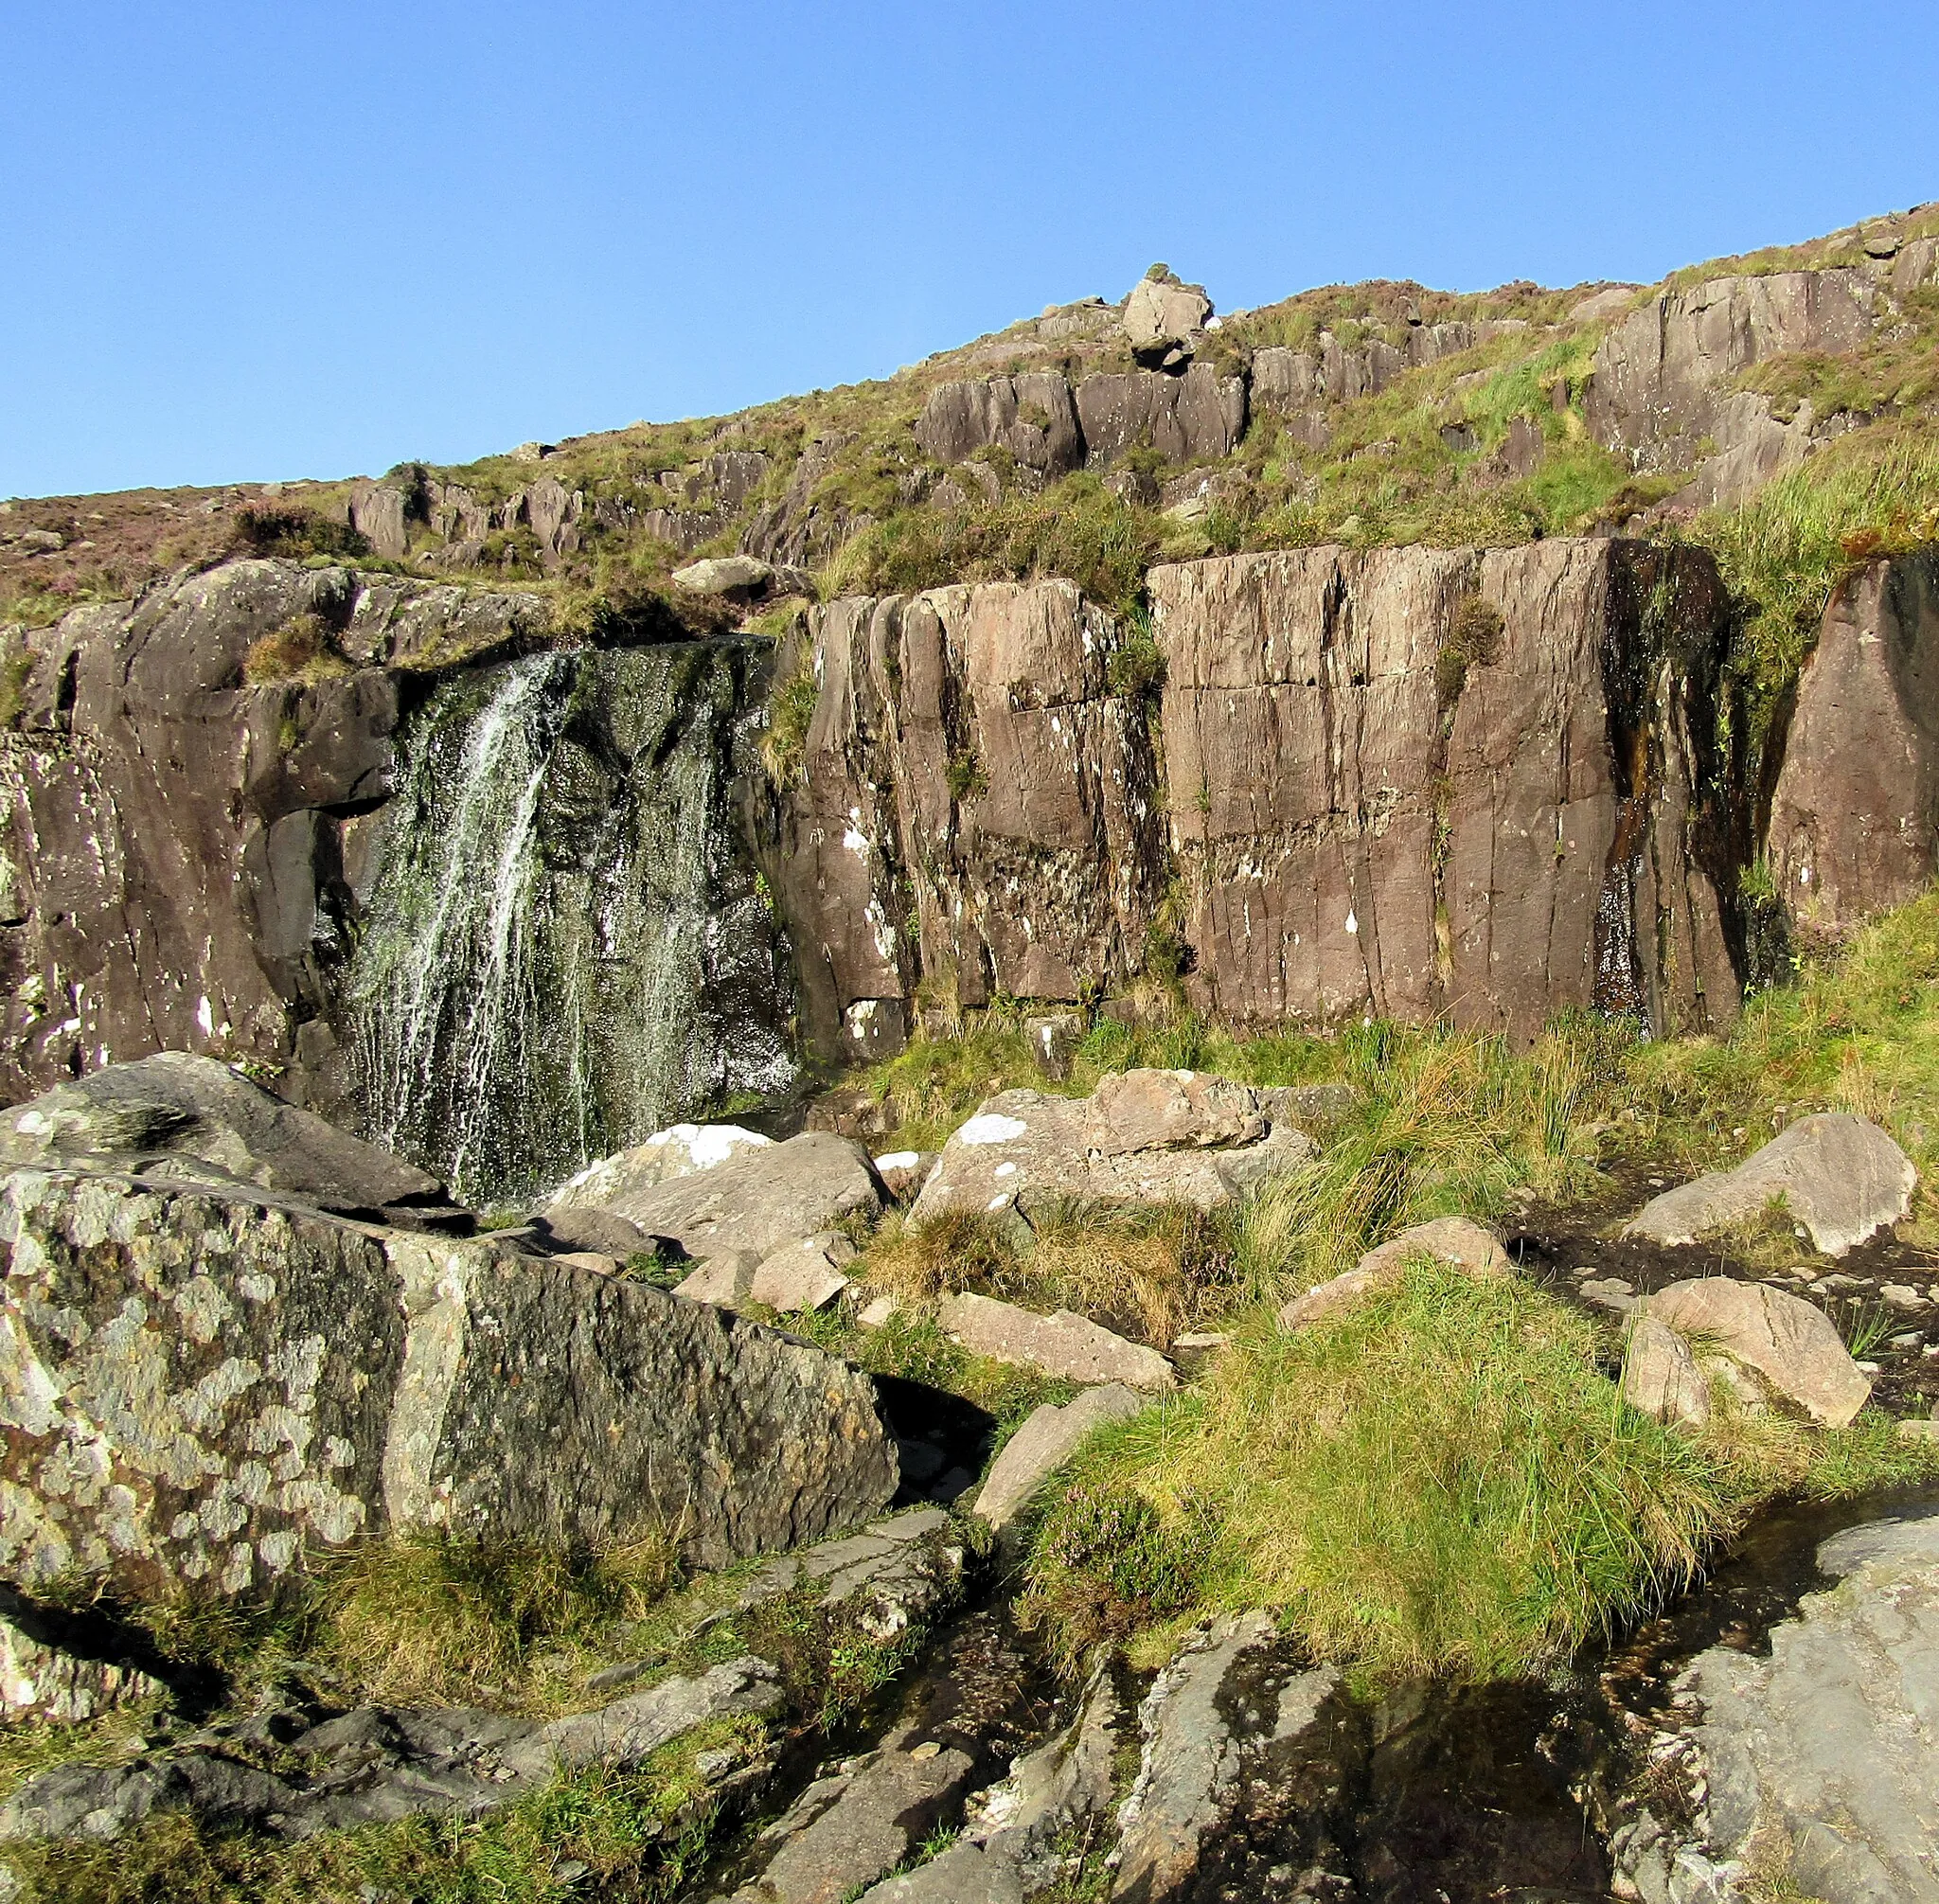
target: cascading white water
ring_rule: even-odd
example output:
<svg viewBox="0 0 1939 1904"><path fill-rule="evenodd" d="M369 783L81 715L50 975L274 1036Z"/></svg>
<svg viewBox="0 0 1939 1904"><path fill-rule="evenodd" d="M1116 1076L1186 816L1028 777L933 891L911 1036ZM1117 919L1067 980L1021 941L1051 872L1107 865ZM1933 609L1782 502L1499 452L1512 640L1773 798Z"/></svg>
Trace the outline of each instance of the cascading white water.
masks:
<svg viewBox="0 0 1939 1904"><path fill-rule="evenodd" d="M440 687L405 734L400 791L384 817L382 862L367 904L349 985L367 1124L375 1139L444 1173L461 1196L485 1205L518 1201L598 1156L731 1094L782 1089L791 1077L778 937L732 832L726 790L744 713L746 657L720 647L540 655L456 678Z"/></svg>

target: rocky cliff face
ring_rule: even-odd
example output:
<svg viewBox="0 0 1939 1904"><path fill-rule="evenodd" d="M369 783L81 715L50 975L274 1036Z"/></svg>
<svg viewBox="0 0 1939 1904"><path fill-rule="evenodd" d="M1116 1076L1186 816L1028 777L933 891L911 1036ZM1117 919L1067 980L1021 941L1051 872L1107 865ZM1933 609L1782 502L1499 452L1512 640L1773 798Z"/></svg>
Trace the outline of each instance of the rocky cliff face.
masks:
<svg viewBox="0 0 1939 1904"><path fill-rule="evenodd" d="M794 934L807 1028L823 1050L859 1055L897 1047L908 1033L918 986L926 978L937 1002L977 1006L998 994L1065 1000L1135 971L1158 893L1163 849L1147 711L1136 696L1112 686L1123 631L1068 582L947 588L913 596L840 600L815 615L809 661L818 691L798 783L784 792L769 873Z"/></svg>
<svg viewBox="0 0 1939 1904"><path fill-rule="evenodd" d="M1555 542L1505 552L1313 549L1161 566L1150 575L1151 621L1165 679L1156 705L1127 690L1127 632L1065 584L1003 585L834 603L816 616L812 664L820 690L799 786L789 792L775 877L793 925L814 1022L833 1048L863 1052L902 1037L916 994L974 1006L997 993L1069 1001L1183 953L1189 989L1202 1008L1235 1022L1327 1021L1363 1012L1453 1021L1527 1038L1557 1008L1594 1004L1665 1030L1728 1023L1739 995L1728 928L1733 820L1717 807L1717 672L1728 605L1707 557L1611 542Z"/></svg>
<svg viewBox="0 0 1939 1904"><path fill-rule="evenodd" d="M246 561L174 579L131 606L79 611L41 638L19 728L0 735L0 966L9 1009L0 1087L15 1100L87 1069L165 1049L205 1052L264 1067L296 1099L394 1138L473 1194L534 1187L723 1092L786 1082L786 958L734 823L745 737L765 679L766 643L744 641L503 659L545 638L543 602L282 561ZM297 678L252 685L251 649L301 637L310 657Z"/></svg>
<svg viewBox="0 0 1939 1904"><path fill-rule="evenodd" d="M1939 866L1939 558L1930 555L1871 562L1836 593L1826 612L1815 650L1804 667L1768 827L1770 868L1790 916L1810 936L1836 935L1868 916L1915 897Z"/></svg>

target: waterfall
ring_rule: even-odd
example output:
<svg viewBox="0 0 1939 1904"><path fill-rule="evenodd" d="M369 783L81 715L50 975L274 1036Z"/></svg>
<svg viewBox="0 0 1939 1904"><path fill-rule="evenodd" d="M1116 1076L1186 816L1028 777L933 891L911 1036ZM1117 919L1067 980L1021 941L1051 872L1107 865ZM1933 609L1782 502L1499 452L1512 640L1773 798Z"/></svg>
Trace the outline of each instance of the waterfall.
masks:
<svg viewBox="0 0 1939 1904"><path fill-rule="evenodd" d="M347 992L366 1125L375 1140L444 1174L463 1198L484 1206L514 1203L676 1118L786 1087L792 1077L785 950L733 827L731 787L746 739L751 650L724 643L536 655L443 683L403 733L398 793L386 810Z"/></svg>

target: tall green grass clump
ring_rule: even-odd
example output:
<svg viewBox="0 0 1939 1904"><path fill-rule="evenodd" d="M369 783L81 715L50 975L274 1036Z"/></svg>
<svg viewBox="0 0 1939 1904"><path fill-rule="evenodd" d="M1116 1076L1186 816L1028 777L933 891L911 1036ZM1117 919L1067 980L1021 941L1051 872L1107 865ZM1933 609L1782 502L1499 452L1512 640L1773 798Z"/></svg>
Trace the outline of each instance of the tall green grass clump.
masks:
<svg viewBox="0 0 1939 1904"><path fill-rule="evenodd" d="M1746 617L1734 660L1751 697L1753 731L1760 739L1783 694L1794 684L1835 585L1859 561L1939 539L1939 430L1916 420L1902 427L1868 430L1839 440L1770 481L1743 503L1706 511L1692 525L1692 536L1712 550L1733 593L1746 604Z"/></svg>
<svg viewBox="0 0 1939 1904"><path fill-rule="evenodd" d="M1432 1673L1477 1681L1537 1670L1686 1582L1708 1546L1732 1524L1737 1503L1728 1473L1700 1447L1624 1407L1615 1383L1598 1368L1596 1323L1520 1280L1481 1282L1423 1258L1394 1287L1327 1323L1289 1338L1264 1326L1228 1361L1221 1379L1124 1430L1098 1451L1040 1528L1029 1571L1031 1603L1067 1658L1127 1623L1141 1555L1161 1554L1157 1593L1130 1613L1196 1618L1221 1607L1277 1606L1315 1655L1381 1676ZM1117 1502L1118 1545L1095 1534L1099 1499Z"/></svg>

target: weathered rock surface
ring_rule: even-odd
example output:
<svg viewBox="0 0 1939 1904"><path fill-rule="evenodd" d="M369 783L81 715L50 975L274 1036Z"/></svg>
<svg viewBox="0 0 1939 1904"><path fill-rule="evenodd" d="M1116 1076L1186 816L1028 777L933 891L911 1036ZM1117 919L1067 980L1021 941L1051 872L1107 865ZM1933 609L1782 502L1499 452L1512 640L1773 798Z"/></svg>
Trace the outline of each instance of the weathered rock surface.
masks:
<svg viewBox="0 0 1939 1904"><path fill-rule="evenodd" d="M1125 336L1135 353L1164 355L1171 346L1182 344L1203 328L1213 313L1212 302L1201 286L1185 284L1167 275L1147 276L1138 282L1127 298L1122 321Z"/></svg>
<svg viewBox="0 0 1939 1904"><path fill-rule="evenodd" d="M1838 1257L1908 1214L1917 1171L1888 1133L1867 1120L1847 1112L1822 1112L1802 1117L1734 1170L1709 1174L1652 1199L1627 1227L1624 1234L1668 1245L1687 1245L1731 1223L1758 1219L1774 1199L1781 1199L1792 1218L1806 1228L1816 1250Z"/></svg>
<svg viewBox="0 0 1939 1904"><path fill-rule="evenodd" d="M1076 1861L1070 1847L1083 1845L1109 1807L1113 1793L1113 1757L1123 1715L1109 1674L1094 1676L1076 1717L1064 1730L1014 1764L1007 1778L970 1799L961 1838L938 1857L866 1891L859 1904L1016 1904L1059 1878Z"/></svg>
<svg viewBox="0 0 1939 1904"><path fill-rule="evenodd" d="M1741 372L1772 356L1802 351L1846 352L1869 337L1879 300L1873 276L1854 269L1778 273L1760 276L1720 276L1697 286L1661 293L1614 327L1598 348L1585 406L1590 429L1607 446L1627 450L1643 469L1673 468L1692 462L1700 438L1716 434L1715 426L1732 383Z"/></svg>
<svg viewBox="0 0 1939 1904"><path fill-rule="evenodd" d="M252 559L170 578L131 604L89 606L33 636L20 722L0 735L0 1094L13 1102L102 1066L171 1049L262 1065L286 1097L435 1166L467 1196L516 1197L639 1136L720 1093L786 1081L783 943L736 826L735 781L753 767L751 723L769 657L763 638L513 658L547 639L551 612L541 596L471 590L367 572ZM506 961L521 974L510 991L533 1023L506 1023ZM309 654L304 679L251 680Z"/></svg>
<svg viewBox="0 0 1939 1904"><path fill-rule="evenodd" d="M249 1826L287 1839L392 1822L419 1813L478 1818L527 1795L562 1769L599 1766L623 1771L711 1717L774 1711L785 1698L772 1664L747 1655L711 1668L696 1678L675 1678L592 1711L545 1723L468 1709L355 1708L300 1729L287 1722L253 1743L276 1746L279 1770L272 1771L231 1751L201 1749L145 1755L113 1767L63 1765L33 1777L0 1806L0 1840L67 1838L115 1839L157 1813L187 1811L223 1826Z"/></svg>
<svg viewBox="0 0 1939 1904"><path fill-rule="evenodd" d="M1699 858L1711 686L1728 603L1709 560L1626 543L1557 541L1485 554L1411 548L1355 554L1333 548L1225 557L1151 571L1153 626L1166 663L1162 716L1172 837L1189 899L1194 995L1203 1009L1252 1022L1369 1012L1531 1035L1560 1005L1598 1004L1665 1030L1729 1023L1739 997L1717 885ZM1459 614L1487 615L1502 617L1492 660L1471 660L1450 716L1436 665ZM1670 604L1681 665L1651 652L1644 610L1656 593Z"/></svg>
<svg viewBox="0 0 1939 1904"><path fill-rule="evenodd" d="M287 1195L329 1211L413 1227L462 1219L438 1180L269 1093L217 1059L182 1052L168 1052L92 1073L0 1115L0 1166L76 1166L257 1186Z"/></svg>
<svg viewBox="0 0 1939 1904"><path fill-rule="evenodd" d="M1147 370L1121 374L1100 373L1081 380L1075 396L1088 462L1094 466L1107 465L1140 446L1155 449L1167 464L1217 459L1230 454L1244 436L1247 409L1244 380L1219 376L1210 365L1194 363L1178 376Z"/></svg>
<svg viewBox="0 0 1939 1904"><path fill-rule="evenodd" d="M1666 1424L1700 1431L1710 1419L1711 1406L1708 1381L1687 1337L1645 1310L1636 1317L1627 1340L1622 1380L1623 1398L1640 1412Z"/></svg>
<svg viewBox="0 0 1939 1904"><path fill-rule="evenodd" d="M1221 1616L1195 1634L1155 1681L1139 1712L1144 1739L1137 1777L1121 1811L1112 1896L1135 1904L1155 1904L1184 1895L1199 1868L1201 1846L1218 1837L1237 1796L1251 1743L1235 1726L1235 1679L1250 1656L1269 1653L1276 1634L1271 1615L1254 1612ZM1277 1690L1277 1713L1270 1737L1289 1738L1310 1725L1339 1679L1331 1669L1294 1675Z"/></svg>
<svg viewBox="0 0 1939 1904"><path fill-rule="evenodd" d="M880 1210L881 1195L866 1150L853 1141L824 1132L808 1132L780 1144L735 1145L725 1160L685 1174L652 1179L651 1166L637 1174L622 1158L610 1175L595 1175L571 1192L575 1207L594 1207L622 1218L648 1235L669 1238L695 1258L710 1258L739 1251L752 1255L756 1266L783 1247L831 1229L845 1217Z"/></svg>
<svg viewBox="0 0 1939 1904"><path fill-rule="evenodd" d="M0 1715L9 1718L35 1717L71 1723L90 1720L110 1710L163 1697L169 1688L164 1681L126 1657L105 1657L99 1645L85 1651L85 1623L27 1601L10 1588L0 1586Z"/></svg>
<svg viewBox="0 0 1939 1904"><path fill-rule="evenodd" d="M1354 1269L1306 1291L1282 1306L1278 1317L1280 1328L1291 1332L1316 1325L1348 1309L1368 1293L1398 1283L1414 1256L1425 1255L1462 1269L1479 1281L1513 1275L1513 1266L1498 1237L1466 1218L1447 1217L1413 1225L1363 1255Z"/></svg>
<svg viewBox="0 0 1939 1904"><path fill-rule="evenodd" d="M831 1775L816 1780L763 1836L777 1846L759 1877L736 1894L737 1904L840 1904L904 1860L929 1835L972 1781L976 1762L957 1745L937 1746L919 1727L893 1731L881 1745Z"/></svg>
<svg viewBox="0 0 1939 1904"><path fill-rule="evenodd" d="M1092 1097L1073 1100L1021 1088L992 1096L952 1135L913 1209L916 1222L949 1210L1030 1209L1061 1198L1136 1203L1181 1201L1208 1207L1226 1202L1275 1173L1295 1169L1316 1153L1312 1141L1279 1112L1280 1101L1246 1086L1202 1073L1139 1070L1102 1079Z"/></svg>
<svg viewBox="0 0 1939 1904"><path fill-rule="evenodd" d="M1010 1530L1047 1479L1063 1467L1093 1432L1106 1423L1127 1419L1143 1411L1147 1399L1125 1385L1113 1383L1092 1389L1063 1406L1046 1403L1035 1410L1005 1445L989 1470L970 1509L1001 1537Z"/></svg>
<svg viewBox="0 0 1939 1904"><path fill-rule="evenodd" d="M857 1255L854 1244L838 1233L826 1232L782 1247L758 1263L748 1285L748 1299L787 1314L820 1309L846 1291L849 1285L840 1267Z"/></svg>
<svg viewBox="0 0 1939 1904"><path fill-rule="evenodd" d="M1156 772L1141 703L1110 687L1109 663L1122 632L1066 581L943 588L912 597L853 598L831 603L813 617L812 672L820 689L798 785L787 792L766 873L797 935L805 1029L820 1050L858 1057L899 1047L913 1023L910 1001L923 973L950 986L961 1005L984 1005L995 993L1074 1001L1088 977L1119 978L1132 969L1157 899L1163 841L1150 792Z"/></svg>
<svg viewBox="0 0 1939 1904"><path fill-rule="evenodd" d="M1060 1310L1046 1317L979 1294L966 1293L946 1297L938 1307L938 1321L945 1331L976 1354L1033 1366L1049 1375L1088 1383L1123 1383L1137 1389L1168 1390L1177 1384L1172 1365L1158 1351L1133 1343L1084 1317Z"/></svg>
<svg viewBox="0 0 1939 1904"><path fill-rule="evenodd" d="M940 462L953 465L994 446L1006 450L1020 467L1054 477L1082 467L1083 445L1070 386L1060 373L1040 372L941 384L932 391L914 431L918 448Z"/></svg>
<svg viewBox="0 0 1939 1904"><path fill-rule="evenodd" d="M1697 1657L1677 1685L1691 1718L1684 1735L1696 1750L1684 1774L1696 1798L1693 1827L1678 1828L1645 1811L1613 1834L1610 1850L1618 1869L1646 1900L1736 1896L1748 1864L1788 1870L1800 1894L1836 1904L1926 1904L1939 1890L1939 1825L1931 1806L1933 1714L1939 1707L1939 1519L1877 1521L1839 1535L1818 1548L1818 1567L1838 1584L1803 1599L1798 1615L1770 1629L1768 1655L1720 1646Z"/></svg>
<svg viewBox="0 0 1939 1904"><path fill-rule="evenodd" d="M1718 1353L1757 1373L1778 1395L1797 1404L1821 1425L1847 1426L1870 1397L1871 1383L1855 1363L1830 1319L1815 1305L1761 1284L1714 1277L1672 1284L1646 1298L1636 1312L1700 1344L1697 1364ZM1676 1379L1680 1395L1686 1379L1679 1372Z"/></svg>
<svg viewBox="0 0 1939 1904"><path fill-rule="evenodd" d="M542 1205L543 1215L575 1206L612 1209L622 1204L629 1195L715 1167L743 1153L767 1148L774 1140L737 1125L698 1125L683 1123L652 1134L638 1145L614 1156L595 1161L560 1186Z"/></svg>
<svg viewBox="0 0 1939 1904"><path fill-rule="evenodd" d="M1791 916L1811 937L1833 937L1877 912L1912 899L1930 881L1939 845L1939 560L1930 554L1872 562L1838 588L1825 611L1815 649L1804 665L1772 802L1768 832L1770 863Z"/></svg>
<svg viewBox="0 0 1939 1904"><path fill-rule="evenodd" d="M298 1030L325 995L347 909L344 841L350 821L390 797L400 692L391 669L439 650L501 652L545 618L543 601L276 561L249 560L171 578L132 604L81 608L38 639L20 730L0 735L0 855L8 901L0 927L0 979L9 997L0 1092L18 1100L90 1068L164 1049L224 1052L283 1065L296 1056ZM253 644L308 615L328 627L350 671L311 685L246 685L242 665Z"/></svg>
<svg viewBox="0 0 1939 1904"><path fill-rule="evenodd" d="M0 1569L27 1583L76 1569L132 1589L176 1584L208 1595L276 1585L310 1544L329 1548L388 1527L436 1526L507 1538L613 1539L654 1522L676 1532L691 1559L710 1565L810 1539L880 1511L898 1486L898 1458L869 1381L831 1356L641 1285L514 1254L502 1245L382 1230L269 1201L101 1176L18 1170L6 1180L0 1238L10 1263L0 1326Z"/></svg>

